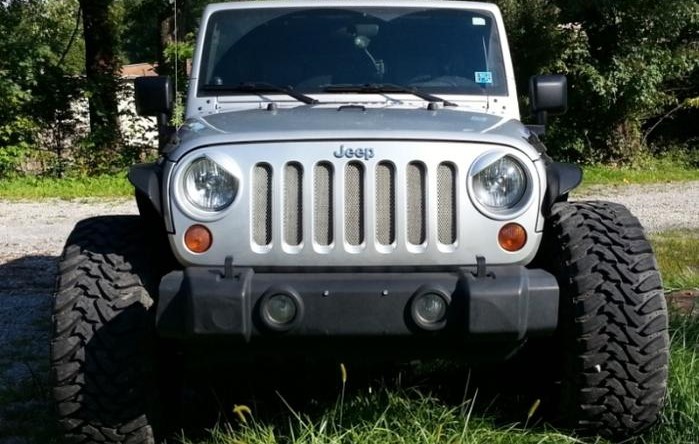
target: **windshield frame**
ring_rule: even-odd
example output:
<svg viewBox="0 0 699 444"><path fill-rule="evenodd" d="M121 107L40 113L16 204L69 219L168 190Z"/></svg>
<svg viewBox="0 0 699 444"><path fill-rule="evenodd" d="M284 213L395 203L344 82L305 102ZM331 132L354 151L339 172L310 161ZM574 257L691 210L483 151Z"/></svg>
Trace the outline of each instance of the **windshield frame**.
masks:
<svg viewBox="0 0 699 444"><path fill-rule="evenodd" d="M414 2L410 1L392 2L372 2L368 1L356 2L342 2L330 1L321 3L304 1L299 2L277 1L261 1L257 2L243 2L214 5L209 6L204 13L203 24L199 37L192 73L190 97L202 98L211 97L214 93L202 91L200 87L204 82L198 77L203 68L204 48L209 32L208 28L213 15L223 11L232 11L248 9L266 9L271 8L281 10L330 9L343 9L354 10L363 8L376 9L409 9L460 10L471 11L489 16L492 21L492 33L496 34L498 54L496 56L500 61L502 71L501 88L498 92L488 88L477 94L471 94L466 91L439 87L416 87L424 92L445 97L471 97L475 98L502 97L509 97L515 95L514 79L507 38L499 11L495 5L480 3L439 2ZM297 91L315 96L328 94L321 89L313 91L300 89ZM225 95L244 95L244 91ZM415 89L415 85L401 85Z"/></svg>

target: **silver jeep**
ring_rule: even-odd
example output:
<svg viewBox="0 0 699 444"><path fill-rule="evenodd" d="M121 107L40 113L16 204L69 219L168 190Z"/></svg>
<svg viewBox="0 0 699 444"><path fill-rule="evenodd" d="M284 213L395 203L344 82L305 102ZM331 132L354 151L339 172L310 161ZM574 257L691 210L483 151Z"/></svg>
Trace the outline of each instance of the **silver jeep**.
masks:
<svg viewBox="0 0 699 444"><path fill-rule="evenodd" d="M579 431L620 438L642 432L657 420L665 396L668 367L667 311L654 255L637 219L621 206L604 202L568 202L568 195L583 180L580 167L552 161L540 139L549 117L567 109L567 81L563 75L544 75L531 78L529 98L536 125L522 125L511 57L501 14L493 4L449 1L406 1L332 0L235 2L208 6L202 19L188 91L185 124L176 129L169 126L175 94L168 76L136 79L136 101L140 114L158 117L162 153L155 163L135 165L128 176L135 188L140 217L101 217L80 222L66 244L55 301L52 357L54 394L65 433L86 442L152 442L159 438L152 399L158 395L152 380L162 341L177 344L183 354L207 361L196 349L215 342L219 354L235 359L264 352L282 356L314 352L336 357L382 355L398 360L444 356L465 361L544 354L551 369L550 400L561 423Z"/></svg>

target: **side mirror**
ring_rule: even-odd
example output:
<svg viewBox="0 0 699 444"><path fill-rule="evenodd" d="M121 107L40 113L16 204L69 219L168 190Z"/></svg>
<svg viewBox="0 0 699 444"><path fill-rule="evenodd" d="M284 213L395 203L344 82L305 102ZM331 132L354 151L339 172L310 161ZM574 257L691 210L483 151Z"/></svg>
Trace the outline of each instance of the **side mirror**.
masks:
<svg viewBox="0 0 699 444"><path fill-rule="evenodd" d="M170 116L173 110L174 98L174 89L171 80L169 76L148 76L136 78L134 83L135 91L135 101L137 113L143 116Z"/></svg>
<svg viewBox="0 0 699 444"><path fill-rule="evenodd" d="M556 115L563 114L567 111L568 105L567 80L566 76L562 75L541 75L539 76L533 76L530 80L530 98L532 111L537 117L537 124L546 126L548 114Z"/></svg>

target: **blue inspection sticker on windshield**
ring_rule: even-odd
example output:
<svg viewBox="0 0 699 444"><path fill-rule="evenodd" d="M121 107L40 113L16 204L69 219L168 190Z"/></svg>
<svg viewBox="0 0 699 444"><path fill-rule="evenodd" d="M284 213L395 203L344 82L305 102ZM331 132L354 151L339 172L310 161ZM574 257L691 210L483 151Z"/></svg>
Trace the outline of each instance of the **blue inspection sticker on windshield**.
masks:
<svg viewBox="0 0 699 444"><path fill-rule="evenodd" d="M492 84L493 82L493 77L492 72L475 72L475 82L479 84Z"/></svg>

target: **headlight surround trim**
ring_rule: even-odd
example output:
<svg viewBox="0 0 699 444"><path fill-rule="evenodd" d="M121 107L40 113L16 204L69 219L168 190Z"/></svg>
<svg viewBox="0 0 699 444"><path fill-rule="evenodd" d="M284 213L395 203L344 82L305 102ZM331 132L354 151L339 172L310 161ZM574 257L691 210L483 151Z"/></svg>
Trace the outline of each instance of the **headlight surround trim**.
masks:
<svg viewBox="0 0 699 444"><path fill-rule="evenodd" d="M203 222L211 222L222 219L240 200L244 185L240 178L243 177L242 172L234 160L225 154L210 150L193 152L180 161L172 178L173 187L170 189L173 191L172 198L179 209L193 220ZM210 210L200 206L194 202L187 190L187 182L188 174L193 166L204 159L211 162L224 173L230 176L234 182L235 189L231 200L225 204Z"/></svg>
<svg viewBox="0 0 699 444"><path fill-rule="evenodd" d="M532 203L534 195L534 187L533 174L537 174L529 166L530 160L524 156L505 150L493 150L483 154L476 159L471 166L468 173L467 184L468 194L472 203L482 214L491 219L500 221L513 219L520 216L528 210ZM523 177L522 179L524 183L523 189L519 192L516 200L507 206L499 207L491 206L479 199L476 182L478 180L478 176L503 158L507 158L514 163Z"/></svg>
<svg viewBox="0 0 699 444"><path fill-rule="evenodd" d="M191 161L183 173L183 188L185 197L191 205L202 211L213 213L217 213L225 209L231 205L237 196L238 186L238 179L208 157L202 156ZM211 174L205 180L213 178L219 182L217 185L219 189L209 191L218 198L215 200L211 197L205 198L205 200L214 201L213 205L209 206L203 205L197 201L195 194L201 190L201 185L198 180L202 174ZM221 202L216 202L220 198Z"/></svg>

